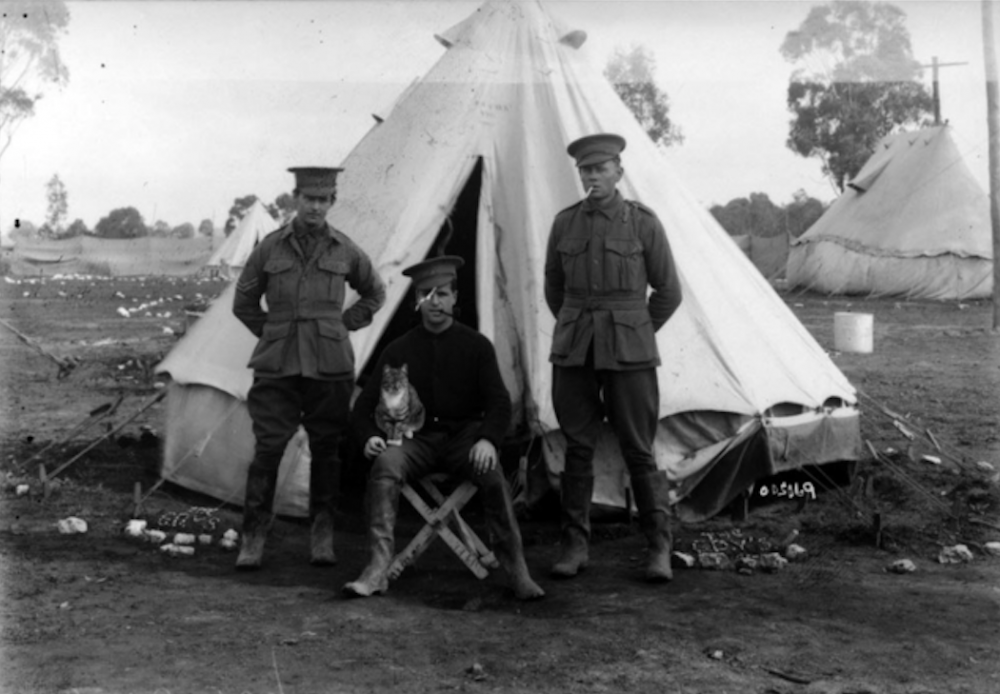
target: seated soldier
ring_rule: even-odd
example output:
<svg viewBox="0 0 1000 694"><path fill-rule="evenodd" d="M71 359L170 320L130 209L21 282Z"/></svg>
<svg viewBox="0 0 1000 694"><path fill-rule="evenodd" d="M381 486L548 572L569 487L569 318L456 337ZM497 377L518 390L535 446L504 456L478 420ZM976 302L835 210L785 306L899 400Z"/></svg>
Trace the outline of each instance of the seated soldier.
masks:
<svg viewBox="0 0 1000 694"><path fill-rule="evenodd" d="M370 560L360 577L342 588L346 594L365 597L387 591L387 573L394 556L394 529L402 485L436 471L467 479L479 488L489 528L497 546L493 548L517 598L525 600L541 598L545 593L530 577L524 556L521 536L497 451L511 421L510 396L502 380L492 343L482 334L454 320L457 270L464 262L458 256L439 256L403 270L413 280L421 323L390 344L381 355L373 373L354 405L351 424L362 442L364 456L373 462L367 486ZM417 398L423 404L424 426L410 436L388 436L379 427L389 416L380 407L384 367L399 368L407 364L406 377L417 394L410 403L410 415L419 416Z"/></svg>

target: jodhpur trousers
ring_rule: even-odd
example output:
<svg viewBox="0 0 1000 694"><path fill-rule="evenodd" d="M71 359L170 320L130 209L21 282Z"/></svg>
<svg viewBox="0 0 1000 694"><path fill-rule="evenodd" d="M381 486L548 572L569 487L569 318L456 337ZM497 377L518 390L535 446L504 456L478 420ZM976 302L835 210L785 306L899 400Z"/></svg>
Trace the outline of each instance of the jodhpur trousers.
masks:
<svg viewBox="0 0 1000 694"><path fill-rule="evenodd" d="M570 475L593 476L593 458L601 430L602 422L606 416L616 435L631 477L654 474L657 470L653 453L653 444L658 426L659 390L655 368L625 371L595 370L590 364L578 367L553 366L553 399L556 416L567 441L565 472Z"/></svg>
<svg viewBox="0 0 1000 694"><path fill-rule="evenodd" d="M310 481L310 516L323 509L333 512L340 472L339 444L348 422L351 397L354 385L352 379L329 381L306 378L299 375L276 378L256 378L249 392L247 402L255 439L255 456L249 471L249 476L275 476L287 445L302 424L308 436L311 458Z"/></svg>

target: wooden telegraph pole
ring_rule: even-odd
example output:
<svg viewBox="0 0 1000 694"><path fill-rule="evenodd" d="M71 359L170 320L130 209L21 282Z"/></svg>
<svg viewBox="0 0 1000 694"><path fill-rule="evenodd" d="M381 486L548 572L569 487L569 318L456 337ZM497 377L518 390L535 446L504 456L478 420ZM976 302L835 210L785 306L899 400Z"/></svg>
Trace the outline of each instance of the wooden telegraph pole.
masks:
<svg viewBox="0 0 1000 694"><path fill-rule="evenodd" d="M939 82L939 68L943 67L967 65L967 62L961 62L939 63L937 56L934 56L930 65L921 65L920 67L932 67L932 93L934 113L934 126L941 125L941 105Z"/></svg>
<svg viewBox="0 0 1000 694"><path fill-rule="evenodd" d="M997 59L993 26L993 0L982 0L982 15L987 103L987 118L989 138L988 156L989 166L989 193L994 263L993 274L993 320L992 327L994 332L1000 331L1000 95L998 95L998 76Z"/></svg>

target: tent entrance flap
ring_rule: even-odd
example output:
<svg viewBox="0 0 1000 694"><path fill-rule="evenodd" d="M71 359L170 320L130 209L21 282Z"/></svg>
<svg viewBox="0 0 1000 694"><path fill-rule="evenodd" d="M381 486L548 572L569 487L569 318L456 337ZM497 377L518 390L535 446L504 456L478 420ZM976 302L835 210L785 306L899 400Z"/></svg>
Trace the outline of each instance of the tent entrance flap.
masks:
<svg viewBox="0 0 1000 694"><path fill-rule="evenodd" d="M456 255L464 258L465 264L459 272L457 284L458 296L456 307L456 320L475 329L479 328L477 305L476 278L478 269L477 258L477 227L478 211L482 185L483 159L479 157L457 197L454 205L445 218L425 259L443 255ZM412 285L393 312L392 317L361 374L361 379L367 378L385 347L417 324L420 316L414 311L415 297Z"/></svg>

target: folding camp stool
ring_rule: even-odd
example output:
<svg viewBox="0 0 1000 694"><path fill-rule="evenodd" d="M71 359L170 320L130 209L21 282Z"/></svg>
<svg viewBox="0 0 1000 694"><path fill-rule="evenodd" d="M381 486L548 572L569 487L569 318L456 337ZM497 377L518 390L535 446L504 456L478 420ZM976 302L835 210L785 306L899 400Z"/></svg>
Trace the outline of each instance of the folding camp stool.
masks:
<svg viewBox="0 0 1000 694"><path fill-rule="evenodd" d="M477 487L468 480L464 480L446 498L438 485L450 478L448 474L438 473L420 478L417 483L437 506L432 506L408 483L400 489L403 495L425 520L425 524L404 549L395 556L389 568L388 574L391 579L396 579L406 567L414 564L438 535L478 579L484 579L488 574L488 569L498 567L499 563L494 555L461 516L460 512L477 491Z"/></svg>

